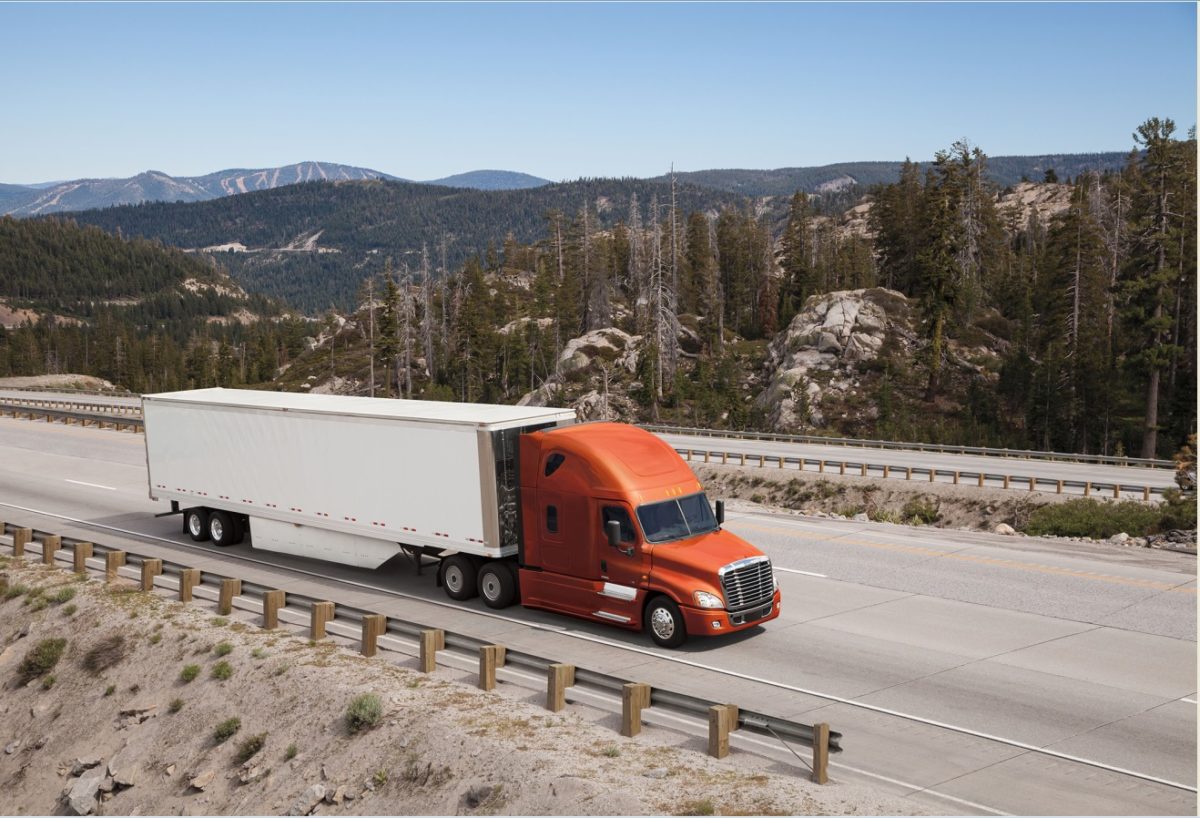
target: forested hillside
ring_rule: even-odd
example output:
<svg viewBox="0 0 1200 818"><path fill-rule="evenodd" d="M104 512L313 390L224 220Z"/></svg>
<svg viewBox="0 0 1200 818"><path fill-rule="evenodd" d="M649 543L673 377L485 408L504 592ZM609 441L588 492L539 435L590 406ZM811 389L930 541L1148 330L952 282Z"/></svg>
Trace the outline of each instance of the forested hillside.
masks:
<svg viewBox="0 0 1200 818"><path fill-rule="evenodd" d="M281 306L261 296L248 295L222 271L206 261L147 240L124 240L94 228L58 220L19 220L3 216L0 225L0 311L36 317L0 329L0 376L69 373L93 374L132 389L150 391L181 388L210 367L230 377L236 368L245 380L270 381L288 350L298 353L307 322L282 318Z"/></svg>
<svg viewBox="0 0 1200 818"><path fill-rule="evenodd" d="M278 297L304 310L317 311L333 306L349 308L360 279L369 272L382 272L389 257L396 268L413 263L425 245L438 265L455 270L471 255L484 255L511 234L517 241L532 242L542 234L552 213L572 213L589 201L595 227L610 227L626 215L629 199L635 192L644 202L654 195L668 197L671 185L647 181L602 179L550 185L523 190L472 190L411 183L377 181L303 184L191 204L155 203L74 213L71 218L109 231L155 239L181 248L211 248L237 244L252 252L223 251L215 254L248 290ZM740 196L679 184L677 194L680 209L710 211L747 205Z"/></svg>

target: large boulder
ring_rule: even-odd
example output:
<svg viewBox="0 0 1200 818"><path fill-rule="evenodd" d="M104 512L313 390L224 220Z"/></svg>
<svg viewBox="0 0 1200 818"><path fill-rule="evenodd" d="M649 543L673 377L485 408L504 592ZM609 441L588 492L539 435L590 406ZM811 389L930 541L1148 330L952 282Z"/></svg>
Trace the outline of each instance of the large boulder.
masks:
<svg viewBox="0 0 1200 818"><path fill-rule="evenodd" d="M767 362L767 386L757 397L757 404L764 409L773 428L782 431L796 431L825 424L828 412L837 402L859 389L862 365L876 359L890 334L897 342L910 346L915 344L910 306L904 294L881 288L829 292L810 297L803 308L771 342Z"/></svg>
<svg viewBox="0 0 1200 818"><path fill-rule="evenodd" d="M568 341L558 360L558 370L564 376L594 368L602 361L624 369L632 374L636 371L638 356L638 344L641 340L641 336L633 336L615 327L609 327L591 331L581 336Z"/></svg>

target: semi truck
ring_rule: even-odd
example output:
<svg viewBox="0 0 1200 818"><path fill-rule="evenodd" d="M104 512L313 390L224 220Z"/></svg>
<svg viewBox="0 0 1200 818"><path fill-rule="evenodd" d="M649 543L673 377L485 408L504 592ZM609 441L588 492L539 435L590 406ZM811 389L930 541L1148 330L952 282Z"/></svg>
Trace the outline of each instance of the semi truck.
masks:
<svg viewBox="0 0 1200 818"><path fill-rule="evenodd" d="M769 558L724 527L723 502L712 505L690 468L668 444L643 429L620 423L576 423L574 410L211 388L143 396L142 400L150 498L171 501L171 512L182 513L183 531L195 541L230 547L249 537L253 548L374 569L403 553L417 562L437 559L437 582L452 600L479 598L492 609L519 604L646 632L658 646L677 647L690 635L717 635L749 629L779 616L782 600Z"/></svg>

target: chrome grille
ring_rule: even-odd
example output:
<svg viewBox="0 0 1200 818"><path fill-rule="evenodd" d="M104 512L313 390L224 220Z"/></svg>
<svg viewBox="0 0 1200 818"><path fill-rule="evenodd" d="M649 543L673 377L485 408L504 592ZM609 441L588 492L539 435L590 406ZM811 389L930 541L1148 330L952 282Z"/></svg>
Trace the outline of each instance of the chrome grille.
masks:
<svg viewBox="0 0 1200 818"><path fill-rule="evenodd" d="M734 611L764 603L772 598L774 591L773 571L769 558L762 556L738 561L725 566L719 571L727 610Z"/></svg>

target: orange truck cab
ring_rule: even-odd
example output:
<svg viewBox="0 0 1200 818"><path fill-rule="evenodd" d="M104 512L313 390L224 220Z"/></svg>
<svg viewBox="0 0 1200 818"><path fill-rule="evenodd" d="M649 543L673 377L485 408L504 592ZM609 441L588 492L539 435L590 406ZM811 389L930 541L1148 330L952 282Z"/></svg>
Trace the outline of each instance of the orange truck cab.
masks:
<svg viewBox="0 0 1200 818"><path fill-rule="evenodd" d="M521 604L633 629L645 629L658 645L675 648L690 635L716 635L747 629L778 617L782 600L769 558L722 526L723 503L714 511L691 469L665 441L639 428L618 423L592 423L524 433L519 436L519 480L521 541L517 559Z"/></svg>

